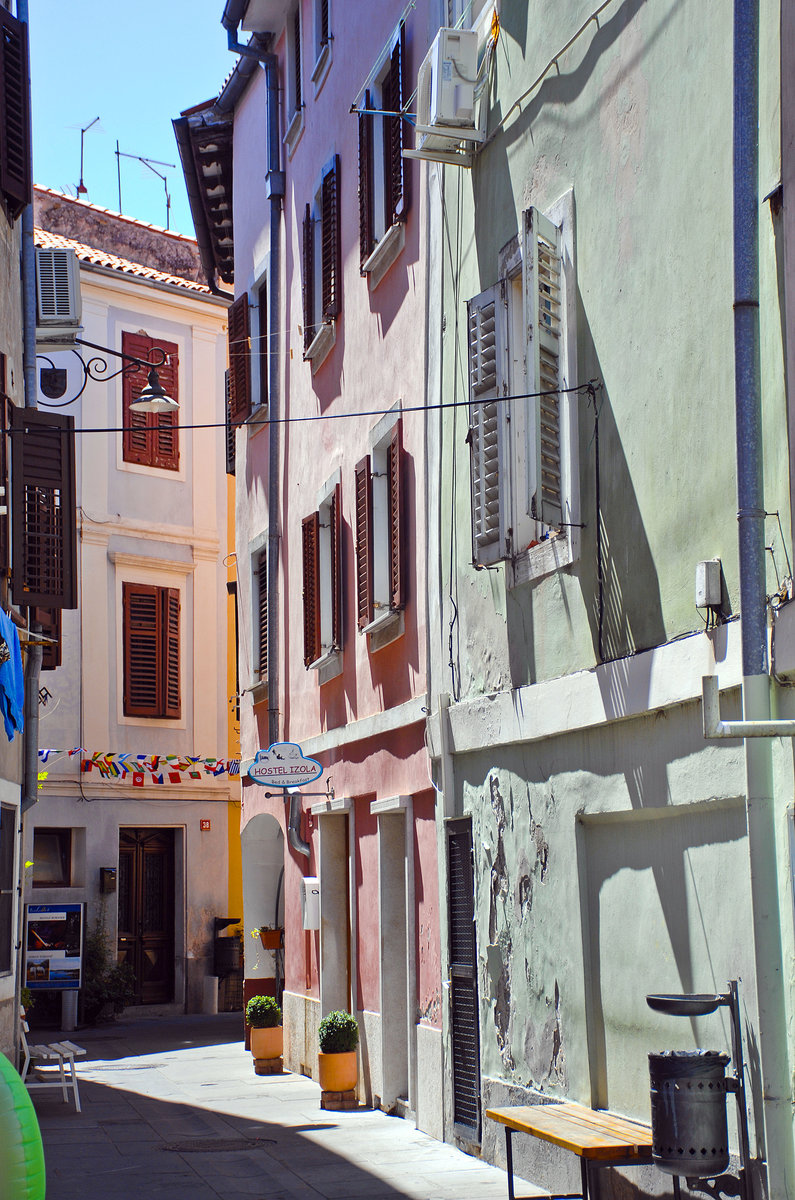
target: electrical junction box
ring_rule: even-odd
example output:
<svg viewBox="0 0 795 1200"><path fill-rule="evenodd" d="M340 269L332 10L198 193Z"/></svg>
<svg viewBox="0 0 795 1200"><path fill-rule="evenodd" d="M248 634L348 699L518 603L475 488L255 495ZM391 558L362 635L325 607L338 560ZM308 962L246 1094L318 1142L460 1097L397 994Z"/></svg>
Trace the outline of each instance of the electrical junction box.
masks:
<svg viewBox="0 0 795 1200"><path fill-rule="evenodd" d="M302 877L301 885L302 926L304 930L315 930L320 928L320 900L319 877Z"/></svg>
<svg viewBox="0 0 795 1200"><path fill-rule="evenodd" d="M698 563L696 569L695 603L697 608L721 608L721 560L716 558L709 560L705 560Z"/></svg>

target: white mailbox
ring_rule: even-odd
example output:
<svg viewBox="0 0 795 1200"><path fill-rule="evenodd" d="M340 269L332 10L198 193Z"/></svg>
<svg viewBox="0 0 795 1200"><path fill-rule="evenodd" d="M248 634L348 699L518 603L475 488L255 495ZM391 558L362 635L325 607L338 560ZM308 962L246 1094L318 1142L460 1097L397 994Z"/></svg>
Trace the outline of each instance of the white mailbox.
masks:
<svg viewBox="0 0 795 1200"><path fill-rule="evenodd" d="M302 925L304 930L320 929L320 898L319 877L302 877L301 884Z"/></svg>

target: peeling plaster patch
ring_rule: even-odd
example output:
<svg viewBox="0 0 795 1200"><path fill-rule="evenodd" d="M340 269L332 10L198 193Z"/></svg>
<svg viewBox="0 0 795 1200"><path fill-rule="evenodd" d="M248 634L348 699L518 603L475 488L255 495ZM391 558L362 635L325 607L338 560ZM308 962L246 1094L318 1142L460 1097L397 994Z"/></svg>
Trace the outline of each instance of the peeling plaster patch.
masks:
<svg viewBox="0 0 795 1200"><path fill-rule="evenodd" d="M497 901L500 900L504 909L509 890L509 883L504 841L505 823L505 808L496 775L491 775L489 781L491 805L497 822L497 845L495 857L490 872L489 931L489 942L494 943L497 938Z"/></svg>
<svg viewBox="0 0 795 1200"><path fill-rule="evenodd" d="M557 979L555 983L554 1000L547 998L547 1005L553 1009L548 1018L540 1029L529 1020L525 1026L524 1043L524 1059L535 1085L542 1087L549 1083L566 1088L568 1084L562 1030L560 1020L560 995Z"/></svg>
<svg viewBox="0 0 795 1200"><path fill-rule="evenodd" d="M510 968L511 944L509 940L501 939L502 961L502 968L497 981L494 1009L494 1019L499 1052L506 1070L512 1071L515 1065L510 1046L510 1028L512 1012L511 999Z"/></svg>

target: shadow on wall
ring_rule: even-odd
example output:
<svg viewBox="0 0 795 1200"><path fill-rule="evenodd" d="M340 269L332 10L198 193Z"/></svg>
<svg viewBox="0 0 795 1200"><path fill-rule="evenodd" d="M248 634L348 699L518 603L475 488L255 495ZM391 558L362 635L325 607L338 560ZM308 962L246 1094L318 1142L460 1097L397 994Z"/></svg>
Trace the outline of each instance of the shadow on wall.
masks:
<svg viewBox="0 0 795 1200"><path fill-rule="evenodd" d="M648 992L715 990L726 986L721 968L742 974L739 947L744 941L747 895L744 887L716 884L713 874L700 869L720 853L726 866L743 854L746 824L742 797L727 802L579 818L576 839L586 991L587 1034L593 1104L599 1107L626 1104L632 1085L625 1044L633 1029L640 1032L649 1024L644 999ZM683 1039L700 1046L705 1027L693 1018L690 1029L682 1028ZM634 1055L635 1086L644 1089L646 1078L646 1062ZM627 913L631 907L637 916L628 926ZM622 1096L609 1094L617 1087ZM722 966L714 967L713 954ZM737 932L727 939L729 928Z"/></svg>
<svg viewBox="0 0 795 1200"><path fill-rule="evenodd" d="M615 660L664 643L665 635L658 575L623 445L623 438L631 432L632 411L642 420L642 408L637 404L618 427L607 383L603 382L593 404L582 410L579 433L580 471L581 475L582 552L579 570L584 592L596 663ZM582 300L578 295L578 347L582 378L605 380ZM605 698L607 712L618 716L627 709L620 675L614 675L609 686L618 692Z"/></svg>

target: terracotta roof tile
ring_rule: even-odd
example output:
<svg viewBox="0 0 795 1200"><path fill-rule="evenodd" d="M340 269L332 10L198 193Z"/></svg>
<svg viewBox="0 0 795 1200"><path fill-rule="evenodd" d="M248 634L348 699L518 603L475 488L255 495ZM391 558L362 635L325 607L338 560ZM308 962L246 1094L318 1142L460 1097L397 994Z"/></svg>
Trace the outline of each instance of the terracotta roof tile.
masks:
<svg viewBox="0 0 795 1200"><path fill-rule="evenodd" d="M142 265L84 244L73 239L35 227L34 236L36 245L43 248L54 248L71 249L75 251L79 260L95 265L129 274L157 282L169 284L201 295L210 295L210 290L206 285L147 266Z"/></svg>

